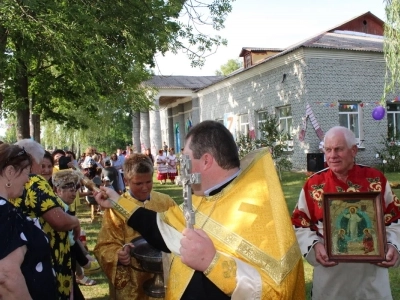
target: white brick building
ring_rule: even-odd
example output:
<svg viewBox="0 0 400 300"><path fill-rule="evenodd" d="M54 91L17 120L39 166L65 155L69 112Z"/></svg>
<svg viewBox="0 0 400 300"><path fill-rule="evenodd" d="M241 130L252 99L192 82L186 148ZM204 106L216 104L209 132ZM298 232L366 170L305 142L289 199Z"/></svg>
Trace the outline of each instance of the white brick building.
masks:
<svg viewBox="0 0 400 300"><path fill-rule="evenodd" d="M208 119L221 121L235 134L249 132L249 120L254 120L257 135L257 123L262 121L264 112L275 113L280 119L283 128L291 133L293 147L291 158L295 169L306 169L306 153L318 152L319 139L308 117L307 128L304 140L298 138L306 116L306 105L309 104L323 132L336 125L347 126L355 132L359 142L358 162L371 165L378 163L375 158L376 150L383 146L379 144L388 133L388 123L395 128L400 127L396 122L397 111L400 107L393 99L387 99L392 111L381 121L373 120L371 113L383 95L385 64L383 54L383 21L369 12L286 49L243 48L240 55L244 58L244 68L226 77L156 76L148 83L157 87L160 92L155 101L159 104L159 123L147 128L141 128L143 133L155 136L154 131L159 131L159 141L153 145L154 150L161 147L163 140L172 147L183 147L183 139L190 121L193 125ZM175 128L179 128L178 135Z"/></svg>

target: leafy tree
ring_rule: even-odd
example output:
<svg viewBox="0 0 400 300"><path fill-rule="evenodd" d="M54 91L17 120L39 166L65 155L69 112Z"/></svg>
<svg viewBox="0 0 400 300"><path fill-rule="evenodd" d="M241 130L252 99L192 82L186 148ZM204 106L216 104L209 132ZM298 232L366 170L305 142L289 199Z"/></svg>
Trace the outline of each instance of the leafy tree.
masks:
<svg viewBox="0 0 400 300"><path fill-rule="evenodd" d="M62 124L58 124L54 121L48 121L44 122L42 144L48 149L62 148L71 150L78 154L83 153L88 146L94 146L100 151L105 151L108 153L115 152L117 148L125 148L125 146L131 144L131 113L126 113L125 110L111 109L104 107L99 107L99 115L102 116L100 124L96 119L87 119L87 128L83 129L69 128ZM80 118L83 116L77 116Z"/></svg>
<svg viewBox="0 0 400 300"><path fill-rule="evenodd" d="M260 148L260 144L258 140L253 139L248 135L250 134L239 134L238 138L236 142L238 146L238 150L240 159L241 159L247 155L250 152L259 148Z"/></svg>
<svg viewBox="0 0 400 300"><path fill-rule="evenodd" d="M16 142L17 140L16 131L16 127L15 125L16 119L15 115L9 115L11 116L7 119L6 124L7 128L5 132L5 136L3 138L2 136L2 141L11 144Z"/></svg>
<svg viewBox="0 0 400 300"><path fill-rule="evenodd" d="M139 84L151 76L147 68L154 65L154 54L158 52L185 50L191 59L193 65L201 65L204 61L204 57L216 47L227 42L218 36L212 37L195 30L196 26L208 23L218 30L222 28L226 16L231 10L231 0L213 0L209 3L177 0L166 1L152 0L99 1L31 0L2 0L0 5L0 103L3 115L7 116L11 112L16 112L17 120L17 135L19 139L30 136L28 119L31 111L35 122L39 126L39 120L54 120L70 128L88 128L87 120L98 118L98 103L102 102L123 108L127 112L139 108L149 108L151 101L146 98L147 92ZM87 118L77 118L76 110L83 112ZM36 140L40 139L39 130L32 132ZM179 19L184 13L189 21L184 23Z"/></svg>
<svg viewBox="0 0 400 300"><path fill-rule="evenodd" d="M227 76L231 73L241 68L242 66L242 62L238 59L229 59L226 64L221 65L220 70L218 70L214 73L218 76L219 75Z"/></svg>
<svg viewBox="0 0 400 300"><path fill-rule="evenodd" d="M261 139L252 139L247 135L239 135L238 143L239 155L241 159L248 153L253 150L263 147L267 147L269 148L278 173L280 180L281 178L281 170L292 170L292 163L288 157L288 151L289 150L288 142L290 138L289 134L279 129L279 120L277 116L271 114L267 114L264 122L260 124L259 128L261 136Z"/></svg>
<svg viewBox="0 0 400 300"><path fill-rule="evenodd" d="M386 64L386 69L385 88L384 93L382 97L381 104L385 107L386 99L386 95L391 92L395 91L399 87L400 77L400 63L398 54L400 50L400 0L385 0L386 5L385 10L387 19L385 23L385 27L384 30L385 34L384 45L384 53Z"/></svg>

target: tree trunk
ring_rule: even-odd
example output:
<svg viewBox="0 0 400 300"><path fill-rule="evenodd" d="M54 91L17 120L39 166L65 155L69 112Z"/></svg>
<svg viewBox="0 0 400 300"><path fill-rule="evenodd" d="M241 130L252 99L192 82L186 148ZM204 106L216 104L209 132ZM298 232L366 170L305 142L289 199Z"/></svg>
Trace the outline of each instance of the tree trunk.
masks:
<svg viewBox="0 0 400 300"><path fill-rule="evenodd" d="M76 156L77 151L76 153L76 145L75 143L76 135L75 131L72 131L70 134L71 142L70 151L72 151Z"/></svg>
<svg viewBox="0 0 400 300"><path fill-rule="evenodd" d="M30 115L29 106L28 89L28 85L27 68L23 62L19 61L19 63L17 66L17 75L15 85L15 89L16 99L18 104L17 115L17 140L25 139L26 138L30 138L30 132L29 119Z"/></svg>
<svg viewBox="0 0 400 300"><path fill-rule="evenodd" d="M25 139L26 138L30 138L30 128L29 124L30 122L29 118L30 116L29 105L28 82L28 76L27 67L25 63L21 59L17 59L16 71L15 84L15 92L17 107L17 129L17 140ZM23 38L22 37L16 41L15 45L16 49L16 53L19 53L22 47L21 46Z"/></svg>
<svg viewBox="0 0 400 300"><path fill-rule="evenodd" d="M30 138L29 129L29 108L25 108L27 109L18 109L17 112L17 129L16 127L17 133L17 140L25 139L26 138Z"/></svg>
<svg viewBox="0 0 400 300"><path fill-rule="evenodd" d="M34 109L36 102L36 96L33 92L32 97L30 104L30 135L36 142L40 143L40 115L34 113Z"/></svg>
<svg viewBox="0 0 400 300"><path fill-rule="evenodd" d="M6 28L2 26L0 26L0 70L6 70L7 58L8 60L7 55L5 52L7 42L8 32ZM0 111L2 108L4 97L4 86L3 84L5 79L5 75L4 72L0 72Z"/></svg>
<svg viewBox="0 0 400 300"><path fill-rule="evenodd" d="M31 117L31 136L36 142L40 143L40 115L36 114L32 114Z"/></svg>

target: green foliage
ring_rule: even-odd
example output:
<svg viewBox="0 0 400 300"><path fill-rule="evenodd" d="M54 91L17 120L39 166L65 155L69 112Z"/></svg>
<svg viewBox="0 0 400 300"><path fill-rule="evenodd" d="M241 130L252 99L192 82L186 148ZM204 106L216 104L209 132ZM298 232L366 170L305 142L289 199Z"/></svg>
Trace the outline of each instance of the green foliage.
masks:
<svg viewBox="0 0 400 300"><path fill-rule="evenodd" d="M48 149L53 149L58 148L71 150L77 154L83 153L88 146L92 146L96 147L98 151L105 151L108 153L116 152L117 148L125 149L126 146L131 144L132 139L131 135L132 129L131 118L131 114L122 110L108 111L103 110L101 114L105 117L101 120L101 123L93 119L88 118L87 123L89 128L83 129L72 129L62 125L60 125L53 121L48 121L44 123L43 127L42 144Z"/></svg>
<svg viewBox="0 0 400 300"><path fill-rule="evenodd" d="M221 66L219 71L218 69L215 73L216 76L220 75L227 76L231 73L241 68L242 66L242 61L238 59L229 59L227 63L222 65Z"/></svg>
<svg viewBox="0 0 400 300"><path fill-rule="evenodd" d="M184 4L179 16L185 22L177 22L179 29L178 34L174 35L172 41L168 50L170 50L175 53L180 50L187 54L191 61L191 67L203 66L207 56L214 53L219 46L223 45L227 45L227 41L218 35L213 36L203 33L200 29L205 25L212 26L213 29L218 31L224 28L224 23L227 16L232 10L231 2L235 0L214 0L204 1L193 0L189 1L180 1Z"/></svg>
<svg viewBox="0 0 400 300"><path fill-rule="evenodd" d="M387 94L394 91L399 87L398 84L400 81L400 66L399 57L398 53L400 52L400 0L385 0L386 5L385 9L386 15L386 20L384 28L384 33L385 37L384 42L384 54L386 63L386 67L385 86L384 93L381 100L381 105L385 106Z"/></svg>
<svg viewBox="0 0 400 300"><path fill-rule="evenodd" d="M196 30L200 24L210 24L216 30L223 28L224 21L231 8L231 0L211 0L207 3L177 0L167 1L151 0L99 1L25 0L1 0L0 5L0 97L1 112L6 115L11 112L17 112L20 135L25 138L29 130L29 122L21 117L26 116L30 105L35 114L41 115L41 120L54 120L68 128L88 128L87 117L100 120L99 101L112 108L121 107L127 111L140 108L148 108L151 104L147 89L140 84L152 76L148 68L154 66L154 55L159 52L163 54L169 50L176 51L184 49L192 60L192 65L202 65L204 58L218 46L227 43L220 36L212 37ZM79 118L78 110L84 114L86 118ZM181 22L185 17L189 21Z"/></svg>
<svg viewBox="0 0 400 300"><path fill-rule="evenodd" d="M259 146L256 141L256 140L251 138L249 135L250 134L243 135L245 134L239 134L238 138L236 142L238 146L238 150L240 159L241 159L245 156L250 152L259 148Z"/></svg>
<svg viewBox="0 0 400 300"><path fill-rule="evenodd" d="M10 115L8 119L7 117L6 124L7 128L5 134L5 135L3 138L3 142L11 144L16 142L17 141L16 124L16 119L15 115Z"/></svg>
<svg viewBox="0 0 400 300"><path fill-rule="evenodd" d="M376 159L378 160L379 167L383 172L387 171L392 172L398 172L400 169L400 145L396 142L394 141L390 138L383 137L381 143L379 144L383 144L383 148L381 150L377 150L377 155Z"/></svg>
<svg viewBox="0 0 400 300"><path fill-rule="evenodd" d="M292 149L289 147L290 135L279 129L279 119L274 115L267 113L265 120L259 127L261 138L259 139L251 139L249 135L240 135L237 141L239 154L240 158L244 157L248 153L253 150L263 147L268 147L270 150L280 179L282 170L292 170L292 163L288 156L288 152Z"/></svg>

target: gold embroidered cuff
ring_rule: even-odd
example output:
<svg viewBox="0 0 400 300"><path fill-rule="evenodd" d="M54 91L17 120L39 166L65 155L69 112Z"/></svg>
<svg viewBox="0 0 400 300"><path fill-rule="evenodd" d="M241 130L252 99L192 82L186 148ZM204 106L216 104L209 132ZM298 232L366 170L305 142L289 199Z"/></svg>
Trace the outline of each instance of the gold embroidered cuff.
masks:
<svg viewBox="0 0 400 300"><path fill-rule="evenodd" d="M215 255L207 269L203 272L206 277L211 271L217 262L220 256L218 252L216 252Z"/></svg>
<svg viewBox="0 0 400 300"><path fill-rule="evenodd" d="M207 277L209 279L223 292L228 295L232 294L236 287L236 270L237 268L235 260L232 258L223 254L217 252L218 256L214 257L213 261L204 273Z"/></svg>
<svg viewBox="0 0 400 300"><path fill-rule="evenodd" d="M126 221L130 218L135 211L140 207L137 205L132 201L123 196L121 196L116 202L112 201L113 207L114 212L119 216Z"/></svg>

